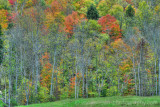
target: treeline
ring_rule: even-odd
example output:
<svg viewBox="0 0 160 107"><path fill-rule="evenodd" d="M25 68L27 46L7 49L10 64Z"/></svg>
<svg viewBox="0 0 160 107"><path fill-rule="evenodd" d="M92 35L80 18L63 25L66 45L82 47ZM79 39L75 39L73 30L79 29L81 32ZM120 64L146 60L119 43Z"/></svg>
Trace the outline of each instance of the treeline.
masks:
<svg viewBox="0 0 160 107"><path fill-rule="evenodd" d="M9 106L24 105L35 103L54 101L69 98L81 98L96 97L136 95L137 96L147 96L160 95L160 43L160 2L156 0L74 0L18 0L2 0L0 3L0 82L0 90L2 93L0 99Z"/></svg>

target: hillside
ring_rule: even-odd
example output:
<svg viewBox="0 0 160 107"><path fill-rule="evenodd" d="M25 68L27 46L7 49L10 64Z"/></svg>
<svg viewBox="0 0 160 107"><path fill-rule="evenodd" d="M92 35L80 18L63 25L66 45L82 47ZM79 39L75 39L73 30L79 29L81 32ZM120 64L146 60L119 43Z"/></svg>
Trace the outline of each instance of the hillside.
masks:
<svg viewBox="0 0 160 107"><path fill-rule="evenodd" d="M44 104L51 102L50 104L61 104L68 103L74 99L76 103L83 102L85 107L88 104L102 105L104 100L109 98L113 98L109 96L117 96L112 99L122 98L118 96L131 96L125 100L134 98L132 99L143 101L143 98L134 96L151 96L151 98L147 98L152 101L152 97L156 101L160 98L154 96L160 96L160 0L0 0L0 102L3 102L10 107L21 105L39 104L40 103ZM74 106L74 101L70 104ZM94 98L98 98L97 102ZM147 102L151 103L146 98ZM157 104L160 102L153 102ZM61 102L63 99L64 103Z"/></svg>

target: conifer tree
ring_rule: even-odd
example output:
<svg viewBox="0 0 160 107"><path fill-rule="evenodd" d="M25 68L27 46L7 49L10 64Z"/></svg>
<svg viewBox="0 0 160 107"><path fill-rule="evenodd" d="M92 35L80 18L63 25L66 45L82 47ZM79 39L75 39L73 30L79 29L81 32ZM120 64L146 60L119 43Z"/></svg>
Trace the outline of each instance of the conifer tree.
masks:
<svg viewBox="0 0 160 107"><path fill-rule="evenodd" d="M135 14L135 10L134 9L130 4L126 10L126 16L129 17L134 17Z"/></svg>
<svg viewBox="0 0 160 107"><path fill-rule="evenodd" d="M87 13L87 19L91 19L96 20L99 18L99 14L95 6L93 4L88 8Z"/></svg>

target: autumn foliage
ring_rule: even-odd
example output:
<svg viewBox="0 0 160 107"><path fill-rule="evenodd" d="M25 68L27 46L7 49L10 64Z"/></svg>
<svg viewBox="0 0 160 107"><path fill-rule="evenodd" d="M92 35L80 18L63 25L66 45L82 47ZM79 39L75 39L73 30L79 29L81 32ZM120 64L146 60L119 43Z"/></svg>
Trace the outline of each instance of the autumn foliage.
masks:
<svg viewBox="0 0 160 107"><path fill-rule="evenodd" d="M130 4L133 4L132 1L133 0L123 0Z"/></svg>
<svg viewBox="0 0 160 107"><path fill-rule="evenodd" d="M59 2L61 1L56 0L54 1L49 5L51 6L47 8L46 7L45 12L46 17L45 24L48 29L51 25L55 24L58 24L63 25L64 19L64 15L62 13L63 7L61 3Z"/></svg>
<svg viewBox="0 0 160 107"><path fill-rule="evenodd" d="M108 33L111 37L112 39L116 39L121 38L122 34L121 35L121 30L117 21L115 17L108 14L107 15L100 18L99 17L98 23L102 26L101 31L103 33Z"/></svg>
<svg viewBox="0 0 160 107"><path fill-rule="evenodd" d="M49 87L50 86L51 78L52 66L49 61L49 53L46 52L42 57L40 61L43 68L42 69L40 77L41 77L41 85L45 87Z"/></svg>
<svg viewBox="0 0 160 107"><path fill-rule="evenodd" d="M1 11L0 9L0 24L2 27L2 29L6 29L8 26L8 16L7 18L8 13L7 10L2 9Z"/></svg>
<svg viewBox="0 0 160 107"><path fill-rule="evenodd" d="M77 80L78 81L79 80L81 76L80 75L82 74L78 73L77 74L76 76L74 76L71 78L70 79L70 83L69 87L70 85L69 90L69 96L72 97L70 96L74 95L75 85L75 81L77 75Z"/></svg>
<svg viewBox="0 0 160 107"><path fill-rule="evenodd" d="M75 25L79 23L79 18L78 13L73 11L72 14L68 15L65 19L64 26L65 24L65 32L68 33L68 37L72 36L73 34L73 29Z"/></svg>
<svg viewBox="0 0 160 107"><path fill-rule="evenodd" d="M11 5L15 5L13 4L17 1L15 0L8 0Z"/></svg>

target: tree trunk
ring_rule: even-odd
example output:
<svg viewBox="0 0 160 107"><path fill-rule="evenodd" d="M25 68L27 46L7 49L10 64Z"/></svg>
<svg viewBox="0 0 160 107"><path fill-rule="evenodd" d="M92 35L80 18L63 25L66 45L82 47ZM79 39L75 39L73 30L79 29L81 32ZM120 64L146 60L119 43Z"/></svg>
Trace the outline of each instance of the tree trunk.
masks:
<svg viewBox="0 0 160 107"><path fill-rule="evenodd" d="M159 97L160 95L160 56L159 58L159 63L158 61L159 65L158 63L159 69L159 82L158 80L159 84Z"/></svg>
<svg viewBox="0 0 160 107"><path fill-rule="evenodd" d="M135 76L134 74L135 78L135 85L136 95L137 97L137 84L136 83L137 79L136 75L135 64L134 53L133 54L133 69ZM133 51L132 50L132 52L133 52Z"/></svg>
<svg viewBox="0 0 160 107"><path fill-rule="evenodd" d="M139 86L139 96L141 96L141 85L140 72L140 64L138 64L138 74Z"/></svg>
<svg viewBox="0 0 160 107"><path fill-rule="evenodd" d="M77 93L77 48L76 50L76 68L75 81L75 100L77 97L76 98Z"/></svg>
<svg viewBox="0 0 160 107"><path fill-rule="evenodd" d="M52 96L54 92L53 80L55 68L56 60L56 50L57 52L56 47L55 45L54 54L54 63L53 61L54 65L53 63L53 69L52 73L51 82L50 95Z"/></svg>

